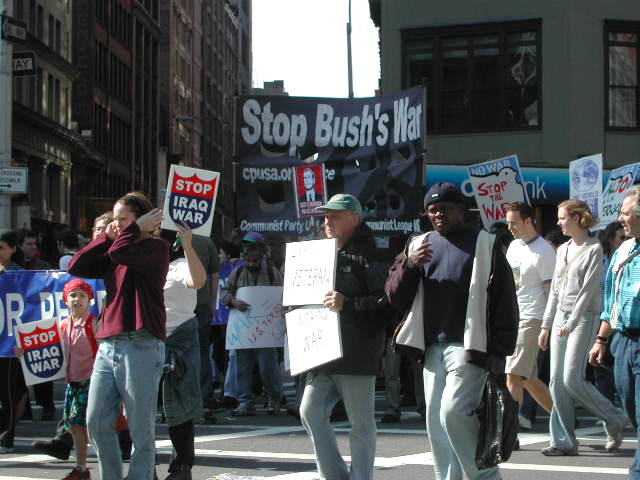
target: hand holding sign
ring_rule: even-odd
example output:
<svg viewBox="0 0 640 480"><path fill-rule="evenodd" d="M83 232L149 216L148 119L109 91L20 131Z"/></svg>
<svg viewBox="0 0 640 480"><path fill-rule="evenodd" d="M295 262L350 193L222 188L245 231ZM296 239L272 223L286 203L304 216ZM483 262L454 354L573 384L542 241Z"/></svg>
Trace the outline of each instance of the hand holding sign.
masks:
<svg viewBox="0 0 640 480"><path fill-rule="evenodd" d="M335 291L330 291L325 295L324 304L326 306L334 309L338 311L342 310L344 302L344 295L339 292Z"/></svg>

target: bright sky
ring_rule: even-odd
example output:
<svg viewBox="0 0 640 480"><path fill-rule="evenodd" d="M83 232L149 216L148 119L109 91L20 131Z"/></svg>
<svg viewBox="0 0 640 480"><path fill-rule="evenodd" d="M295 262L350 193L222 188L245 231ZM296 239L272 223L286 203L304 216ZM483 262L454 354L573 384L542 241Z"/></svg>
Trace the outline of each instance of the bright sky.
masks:
<svg viewBox="0 0 640 480"><path fill-rule="evenodd" d="M264 81L283 80L285 89L291 96L348 97L348 83L346 25L348 21L348 0L253 0L252 36L253 50L253 86L261 88ZM378 32L370 17L368 0L352 0L352 56L354 97L373 97L378 84L379 73Z"/></svg>

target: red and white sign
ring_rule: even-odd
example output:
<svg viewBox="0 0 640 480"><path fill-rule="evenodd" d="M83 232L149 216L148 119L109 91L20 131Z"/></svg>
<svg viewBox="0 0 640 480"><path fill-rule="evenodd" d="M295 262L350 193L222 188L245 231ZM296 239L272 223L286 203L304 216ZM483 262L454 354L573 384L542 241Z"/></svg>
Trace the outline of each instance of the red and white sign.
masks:
<svg viewBox="0 0 640 480"><path fill-rule="evenodd" d="M321 216L325 213L314 210L318 207L321 206L327 201L324 164L314 164L295 167L295 172L296 176L294 184L295 188L295 195L298 212L299 217Z"/></svg>
<svg viewBox="0 0 640 480"><path fill-rule="evenodd" d="M165 218L160 227L171 230L178 230L176 224L186 223L191 229L195 235L209 236L211 232L220 177L220 173L211 171L176 165L171 165L168 181L164 207Z"/></svg>
<svg viewBox="0 0 640 480"><path fill-rule="evenodd" d="M33 385L66 377L65 357L58 324L55 319L47 319L14 326L17 346L23 350L21 362L26 384Z"/></svg>

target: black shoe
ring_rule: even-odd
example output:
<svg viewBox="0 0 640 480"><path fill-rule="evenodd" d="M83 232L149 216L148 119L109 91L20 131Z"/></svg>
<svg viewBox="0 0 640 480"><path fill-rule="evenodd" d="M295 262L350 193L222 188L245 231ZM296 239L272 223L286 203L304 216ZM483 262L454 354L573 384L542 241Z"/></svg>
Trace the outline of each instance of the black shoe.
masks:
<svg viewBox="0 0 640 480"><path fill-rule="evenodd" d="M55 419L56 415L56 411L55 406L51 406L53 407L43 408L41 416L41 421L50 421Z"/></svg>
<svg viewBox="0 0 640 480"><path fill-rule="evenodd" d="M52 440L47 441L35 441L32 443L32 447L41 452L58 459L62 460L66 460L70 457L71 448L60 441Z"/></svg>
<svg viewBox="0 0 640 480"><path fill-rule="evenodd" d="M239 406L239 402L234 398L226 396L223 396L219 403L220 408L227 409L234 409L238 407Z"/></svg>
<svg viewBox="0 0 640 480"><path fill-rule="evenodd" d="M169 469L170 475L164 480L192 480L191 469L188 465L171 465Z"/></svg>
<svg viewBox="0 0 640 480"><path fill-rule="evenodd" d="M388 408L384 413L381 418L381 423L395 423L400 422L401 418L401 413L399 410L391 409L393 408Z"/></svg>

